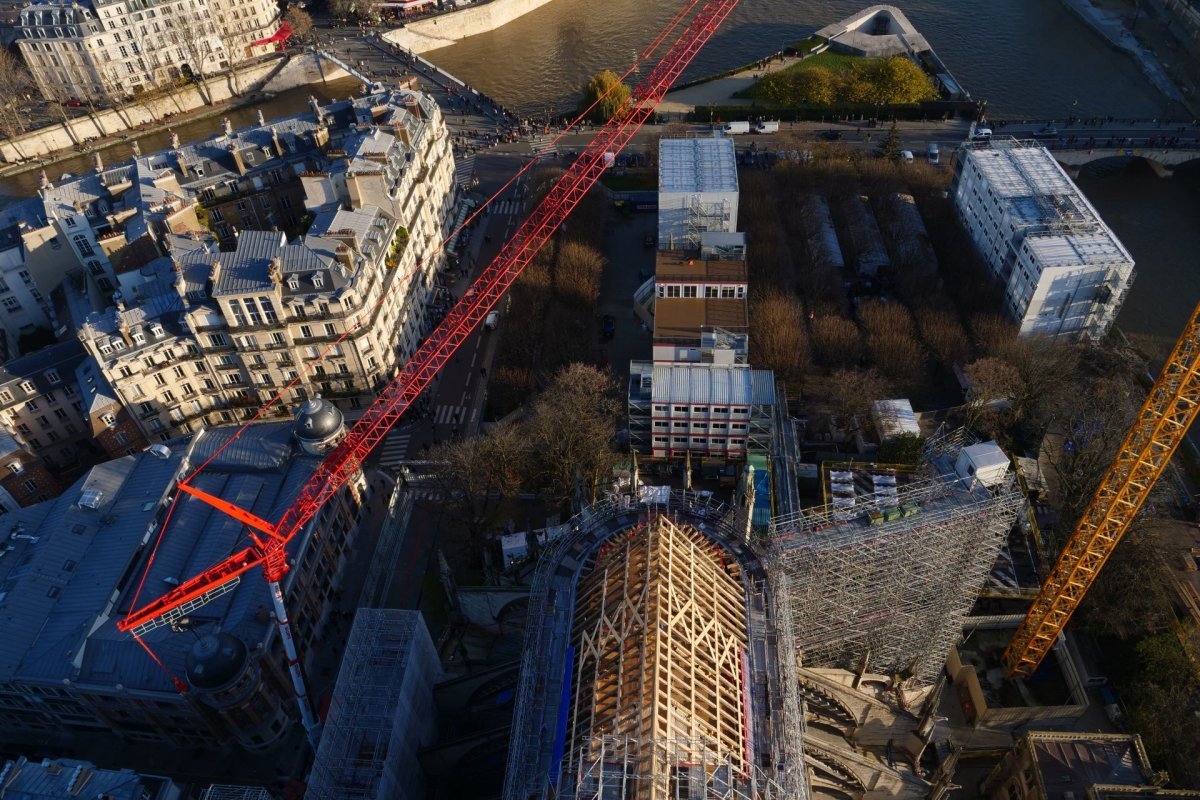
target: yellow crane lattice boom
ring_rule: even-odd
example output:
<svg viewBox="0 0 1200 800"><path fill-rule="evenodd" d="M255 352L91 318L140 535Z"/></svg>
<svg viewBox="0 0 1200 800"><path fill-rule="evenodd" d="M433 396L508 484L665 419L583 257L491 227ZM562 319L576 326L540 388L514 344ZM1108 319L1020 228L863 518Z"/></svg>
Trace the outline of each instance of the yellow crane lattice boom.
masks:
<svg viewBox="0 0 1200 800"><path fill-rule="evenodd" d="M1136 420L1071 537L1004 654L1003 660L1010 676L1029 676L1044 659L1160 477L1200 409L1200 308L1198 304L1141 409Z"/></svg>

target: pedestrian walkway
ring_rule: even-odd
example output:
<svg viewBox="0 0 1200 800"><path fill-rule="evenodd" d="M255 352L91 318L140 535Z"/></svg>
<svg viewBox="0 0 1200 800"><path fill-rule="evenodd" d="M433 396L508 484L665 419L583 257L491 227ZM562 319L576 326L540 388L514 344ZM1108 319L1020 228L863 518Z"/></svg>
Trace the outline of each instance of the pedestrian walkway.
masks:
<svg viewBox="0 0 1200 800"><path fill-rule="evenodd" d="M525 204L524 200L506 199L508 200L494 201L490 207L493 213L500 215L517 215L523 213Z"/></svg>
<svg viewBox="0 0 1200 800"><path fill-rule="evenodd" d="M388 432L378 451L379 455L378 462L381 468L392 471L398 471L400 467L408 458L408 453L412 438L412 432L411 428L394 428Z"/></svg>
<svg viewBox="0 0 1200 800"><path fill-rule="evenodd" d="M455 156L455 184L460 190L469 188L471 182L474 176L476 161L476 155L472 153L464 156Z"/></svg>
<svg viewBox="0 0 1200 800"><path fill-rule="evenodd" d="M454 405L444 404L437 407L434 420L434 425L444 425L455 424L461 421L465 413L465 407L461 405Z"/></svg>
<svg viewBox="0 0 1200 800"><path fill-rule="evenodd" d="M529 137L530 144L533 152L538 159L558 158L558 149L554 142L555 136L547 134L534 134Z"/></svg>

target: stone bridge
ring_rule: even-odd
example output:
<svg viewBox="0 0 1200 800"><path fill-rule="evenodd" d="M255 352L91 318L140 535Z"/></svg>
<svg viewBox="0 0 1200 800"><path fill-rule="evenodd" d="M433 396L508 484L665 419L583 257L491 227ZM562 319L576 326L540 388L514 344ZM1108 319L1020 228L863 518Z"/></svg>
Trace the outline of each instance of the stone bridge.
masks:
<svg viewBox="0 0 1200 800"><path fill-rule="evenodd" d="M1109 148L1096 148L1086 149L1051 148L1050 152L1073 179L1078 177L1081 167L1086 164L1107 159L1120 159L1139 158L1145 160L1158 177L1171 177L1176 167L1189 161L1200 160L1200 148L1121 147Z"/></svg>

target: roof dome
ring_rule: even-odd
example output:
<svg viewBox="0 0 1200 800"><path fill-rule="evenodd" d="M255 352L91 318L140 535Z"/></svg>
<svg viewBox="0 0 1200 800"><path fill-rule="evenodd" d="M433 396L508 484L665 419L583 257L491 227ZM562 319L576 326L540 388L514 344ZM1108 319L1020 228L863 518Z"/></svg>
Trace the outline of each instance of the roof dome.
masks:
<svg viewBox="0 0 1200 800"><path fill-rule="evenodd" d="M186 673L189 683L197 689L210 690L218 689L231 683L239 677L245 669L248 659L248 648L242 640L232 634L222 633L205 635L194 643L186 659Z"/></svg>
<svg viewBox="0 0 1200 800"><path fill-rule="evenodd" d="M327 400L318 397L305 401L296 415L293 431L297 438L306 441L318 441L323 440L337 433L342 429L343 421L343 416L339 409Z"/></svg>

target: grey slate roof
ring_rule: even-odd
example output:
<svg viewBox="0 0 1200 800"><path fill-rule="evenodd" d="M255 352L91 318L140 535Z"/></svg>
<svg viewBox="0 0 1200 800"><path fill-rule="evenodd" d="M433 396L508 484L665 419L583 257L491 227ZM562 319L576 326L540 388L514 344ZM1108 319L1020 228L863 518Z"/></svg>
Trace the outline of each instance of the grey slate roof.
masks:
<svg viewBox="0 0 1200 800"><path fill-rule="evenodd" d="M273 287L268 271L273 258L280 258L284 276L294 274L301 278L300 293L333 292L349 283L343 269L339 269L335 257L339 242L318 236L308 236L302 241L288 243L281 232L245 231L238 237L236 250L232 253L221 253L222 268L212 291L213 295L250 293L269 290ZM321 275L322 287L318 288L313 280L315 275Z"/></svg>
<svg viewBox="0 0 1200 800"><path fill-rule="evenodd" d="M31 761L23 757L15 761L6 762L0 774L3 800L61 800L99 798L110 800L141 800L147 797L157 797L159 793L150 787L158 782L153 779L144 784L142 776L128 769L117 770L99 769L89 762L70 759L47 760L43 762Z"/></svg>
<svg viewBox="0 0 1200 800"><path fill-rule="evenodd" d="M73 375L76 368L86 357L86 352L78 339L71 339L63 342L56 343L10 361L0 366L0 385L30 381L35 385L35 391L29 394L41 394L53 388L61 388L64 383L72 382ZM60 383L51 383L45 373L49 370L55 370L61 379Z"/></svg>
<svg viewBox="0 0 1200 800"><path fill-rule="evenodd" d="M0 624L6 633L0 640L0 682L61 683L64 679L110 689L119 683L129 690L172 691L170 681L131 637L116 630L115 620L130 607L142 576L146 555L136 553L144 538L158 533L155 521L190 446L189 462L195 466L212 454L238 429L232 427L209 430L194 439L172 441L168 459L144 452L96 466L59 498L5 515L0 522L0 541L12 547L0 557ZM262 518L277 520L320 461L303 453L290 439L291 422L252 425L193 481L197 487L238 504ZM173 584L166 579L185 580L248 544L241 525L190 496L180 497L138 597L138 607L169 591ZM255 571L230 592L191 614L193 620L216 622L222 629L238 635L252 648L272 636L268 588ZM182 674L191 640L162 627L145 638L174 674ZM77 504L84 491L102 492L101 506L94 510ZM115 590L120 593L116 607L104 612ZM304 543L299 536L293 543L296 552Z"/></svg>

